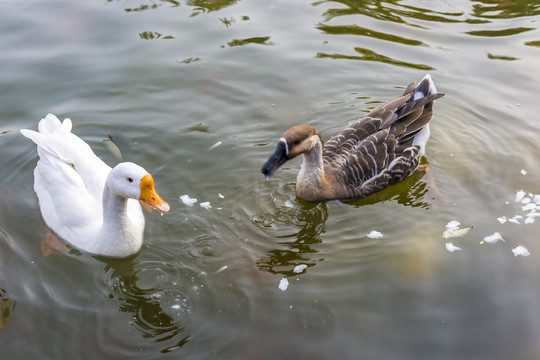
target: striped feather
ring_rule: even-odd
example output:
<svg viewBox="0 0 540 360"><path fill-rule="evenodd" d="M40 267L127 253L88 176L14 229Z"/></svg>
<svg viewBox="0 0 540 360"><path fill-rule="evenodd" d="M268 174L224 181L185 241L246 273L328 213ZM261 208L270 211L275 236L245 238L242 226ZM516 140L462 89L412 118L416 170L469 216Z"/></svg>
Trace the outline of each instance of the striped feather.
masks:
<svg viewBox="0 0 540 360"><path fill-rule="evenodd" d="M297 194L308 201L320 201L336 199L347 201L356 200L383 189L406 178L416 169L425 150L425 146L429 136L429 123L433 115L433 102L444 95L437 92L430 75L426 75L417 86L413 81L408 85L401 96L395 98L370 111L367 115L349 124L347 128L324 144L319 132L307 125L296 126L286 131L280 141L285 143L287 150L286 159L278 146L277 151L263 167L262 172L268 177L284 162L300 154L304 153L304 162L297 178ZM276 159L281 159L279 164Z"/></svg>
<svg viewBox="0 0 540 360"><path fill-rule="evenodd" d="M423 79L417 87L413 81L405 90L403 95L391 100L370 112L364 117L352 123L340 134L334 137L325 144L323 160L327 169L334 174L342 174L333 177L344 187L348 189L348 196L354 200L368 195L400 181L410 175L418 166L420 158L420 146L413 146L414 137L425 127L429 124L433 114L432 102L445 94L429 93L435 87L430 85L430 79ZM415 95L421 93L422 97L415 99Z"/></svg>

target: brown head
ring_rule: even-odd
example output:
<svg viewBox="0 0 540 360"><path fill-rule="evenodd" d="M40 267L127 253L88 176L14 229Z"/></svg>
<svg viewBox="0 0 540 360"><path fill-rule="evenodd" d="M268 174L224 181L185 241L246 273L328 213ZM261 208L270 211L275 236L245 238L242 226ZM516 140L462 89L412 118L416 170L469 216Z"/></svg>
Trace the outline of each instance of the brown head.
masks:
<svg viewBox="0 0 540 360"><path fill-rule="evenodd" d="M303 153L311 151L314 147L318 139L322 144L323 142L322 138L319 132L309 125L298 125L286 131L280 139L274 153L262 167L262 172L266 177L267 179L285 162Z"/></svg>

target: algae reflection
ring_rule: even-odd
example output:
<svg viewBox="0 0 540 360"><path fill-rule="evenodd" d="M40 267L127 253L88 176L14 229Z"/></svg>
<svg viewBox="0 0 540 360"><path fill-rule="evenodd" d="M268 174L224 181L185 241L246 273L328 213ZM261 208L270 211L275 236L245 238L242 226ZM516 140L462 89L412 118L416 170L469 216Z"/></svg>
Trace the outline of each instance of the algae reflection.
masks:
<svg viewBox="0 0 540 360"><path fill-rule="evenodd" d="M540 15L540 3L535 0L516 0L506 1L484 0L474 0L473 3L472 15L480 18L491 19L507 19L521 17L527 17Z"/></svg>
<svg viewBox="0 0 540 360"><path fill-rule="evenodd" d="M6 291L2 288L0 288L0 331L6 328L13 312L15 309L16 304L15 300L10 300L10 299Z"/></svg>
<svg viewBox="0 0 540 360"><path fill-rule="evenodd" d="M322 15L323 21L315 27L326 35L351 36L358 36L358 43L363 45L353 47L354 53L336 53L318 52L316 58L322 58L341 59L379 62L395 66L411 68L426 71L435 69L431 65L406 60L402 58L396 58L396 50L401 49L398 56L403 57L412 53L407 47L431 47L421 40L411 38L414 31L408 33L412 35L407 36L407 28L425 29L425 22L444 23L464 22L471 23L483 23L487 20L473 19L462 20L463 12L440 12L404 4L400 1L371 1L343 0L341 1L318 1L313 3L314 6L331 4L336 3L336 8L328 8ZM379 25L380 21L392 22L402 27L399 35L381 31L370 27L369 24ZM354 23L358 16L368 18L361 26ZM394 56L386 55L380 51L391 51ZM339 20L347 21L347 24L334 24ZM355 17L352 21L347 18L351 16ZM374 48L383 47L384 50L378 50ZM328 24L331 20L333 24Z"/></svg>

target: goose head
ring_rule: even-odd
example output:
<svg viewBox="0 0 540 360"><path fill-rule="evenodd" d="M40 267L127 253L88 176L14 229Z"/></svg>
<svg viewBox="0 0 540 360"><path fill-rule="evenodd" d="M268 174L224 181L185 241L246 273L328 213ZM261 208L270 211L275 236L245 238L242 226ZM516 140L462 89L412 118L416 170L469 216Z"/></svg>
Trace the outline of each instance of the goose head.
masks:
<svg viewBox="0 0 540 360"><path fill-rule="evenodd" d="M316 146L317 142L323 143L320 133L311 126L309 125L299 125L293 127L285 132L279 140L276 150L273 154L263 166L261 172L268 178L273 175L276 170L287 161L303 153L308 153Z"/></svg>
<svg viewBox="0 0 540 360"><path fill-rule="evenodd" d="M139 200L153 207L161 212L165 212L169 211L170 207L156 192L154 186L154 181L151 175L144 169L138 165L129 162L125 162L119 164L112 169L107 180L107 185L111 192L118 196Z"/></svg>

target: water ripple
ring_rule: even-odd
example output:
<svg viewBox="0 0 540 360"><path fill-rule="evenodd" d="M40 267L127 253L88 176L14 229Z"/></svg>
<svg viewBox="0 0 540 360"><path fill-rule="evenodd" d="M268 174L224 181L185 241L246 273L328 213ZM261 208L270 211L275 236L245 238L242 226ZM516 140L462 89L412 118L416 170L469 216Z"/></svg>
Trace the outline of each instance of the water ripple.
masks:
<svg viewBox="0 0 540 360"><path fill-rule="evenodd" d="M256 262L258 268L273 274L281 274L285 276L294 275L293 269L297 265L315 266L322 259L317 248L322 242L321 236L325 231L325 224L328 217L327 207L325 203L314 204L305 202L296 197L294 186L286 184L275 188L269 195L258 198L258 208L251 211L252 224L256 227L253 229L269 241L263 244L265 252L261 254Z"/></svg>
<svg viewBox="0 0 540 360"><path fill-rule="evenodd" d="M176 264L154 260L146 260L138 262L107 260L105 269L106 273L106 285L110 291L107 297L109 302L115 305L120 312L130 314L129 326L149 341L143 348L155 348L163 353L170 352L178 349L187 343L190 337L186 329L192 322L191 318L194 310L203 299L211 302L212 296L208 289L205 275L197 272L191 268L183 267ZM117 349L107 349L107 351L125 351ZM117 342L122 343L123 338L119 338ZM126 348L132 348L128 344L124 344Z"/></svg>
<svg viewBox="0 0 540 360"><path fill-rule="evenodd" d="M497 2L486 0L476 0L472 10L472 14L477 17L491 19L503 19L534 16L540 14L540 4L536 1L505 1Z"/></svg>
<svg viewBox="0 0 540 360"><path fill-rule="evenodd" d="M535 30L535 28L525 27L518 27L516 28L512 28L497 30L486 30L470 31L465 33L473 36L492 37L500 37L511 36Z"/></svg>
<svg viewBox="0 0 540 360"><path fill-rule="evenodd" d="M436 22L449 22L447 23L461 22L457 18L465 14L462 12L449 12L433 10L432 9L409 6L396 1L385 2L376 0L366 1L360 1L348 0L334 1L319 1L314 3L314 5L337 3L345 6L345 8L335 8L327 9L324 14L325 21L329 21L338 17L346 15L363 15L378 20L386 21L418 27L418 25L409 22L405 19L412 19Z"/></svg>
<svg viewBox="0 0 540 360"><path fill-rule="evenodd" d="M436 69L426 64L417 64L404 61L392 58L378 53L369 49L356 47L354 50L362 55L360 56L340 54L329 54L320 52L315 56L318 58L344 59L348 60L352 60L371 61L380 62L388 64L397 66L429 71Z"/></svg>
<svg viewBox="0 0 540 360"><path fill-rule="evenodd" d="M316 28L327 34L336 35L352 35L365 36L387 41L408 45L415 46L427 45L420 40L409 39L404 37L377 31L359 26L355 24L347 25L340 25L334 26L323 24L319 24Z"/></svg>

